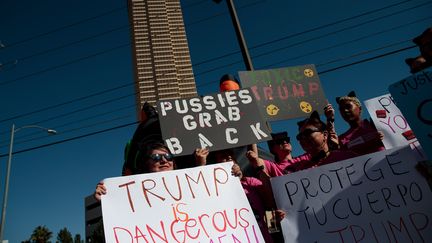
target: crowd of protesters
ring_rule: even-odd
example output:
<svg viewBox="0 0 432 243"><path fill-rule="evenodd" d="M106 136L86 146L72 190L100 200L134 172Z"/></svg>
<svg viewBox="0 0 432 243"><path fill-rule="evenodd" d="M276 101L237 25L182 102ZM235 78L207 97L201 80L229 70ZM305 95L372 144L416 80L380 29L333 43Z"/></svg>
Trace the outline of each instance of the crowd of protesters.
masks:
<svg viewBox="0 0 432 243"><path fill-rule="evenodd" d="M271 133L272 139L267 142L270 153L274 156L274 160L267 160L260 157L256 145L248 146L246 156L256 176L244 176L233 151L229 149L217 151L211 151L207 148L197 148L194 154L187 158L194 160L193 166L204 166L208 164L219 163L230 161L234 162L232 169L232 175L238 177L251 206L266 242L280 242L282 239L270 236L265 219L265 210L272 210L276 208L270 185L270 178L300 171L370 153L381 151L385 149L382 141L384 137L383 133L377 130L372 121L362 118L362 104L353 91L344 96L336 98L337 109L344 121L335 121L335 110L330 103L323 108L323 113L326 120L322 121L317 111L313 111L309 117L297 123L298 131L295 137L305 153L293 157L292 152L291 138L287 132ZM160 130L155 110L147 105L143 108L145 118L135 133L133 138L126 148L123 175L128 175L167 171L176 169L176 159L164 144L160 134L154 131ZM420 55L414 58L409 58L404 61L409 65L411 73L416 73L432 65L432 28L429 28L412 41L420 48ZM220 91L235 90L241 88L239 83L233 75L224 75L220 82ZM103 182L99 182L94 193L96 199L101 201L101 196L107 193ZM335 126L345 121L350 129L338 135ZM284 212L276 210L279 219L284 216Z"/></svg>

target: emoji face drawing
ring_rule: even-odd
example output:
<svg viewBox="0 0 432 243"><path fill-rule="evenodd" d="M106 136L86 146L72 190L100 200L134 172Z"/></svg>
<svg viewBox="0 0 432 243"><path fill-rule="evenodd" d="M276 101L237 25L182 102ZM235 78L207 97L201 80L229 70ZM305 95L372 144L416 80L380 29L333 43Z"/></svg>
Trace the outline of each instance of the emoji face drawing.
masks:
<svg viewBox="0 0 432 243"><path fill-rule="evenodd" d="M305 113L311 113L312 111L312 106L310 105L311 104L305 101L301 101L299 105L301 110Z"/></svg>
<svg viewBox="0 0 432 243"><path fill-rule="evenodd" d="M266 107L266 111L268 115L273 116L277 115L277 114L280 109L276 106L272 104L271 104Z"/></svg>
<svg viewBox="0 0 432 243"><path fill-rule="evenodd" d="M306 69L304 70L304 74L306 77L310 77L309 78L314 76L314 73L312 69Z"/></svg>

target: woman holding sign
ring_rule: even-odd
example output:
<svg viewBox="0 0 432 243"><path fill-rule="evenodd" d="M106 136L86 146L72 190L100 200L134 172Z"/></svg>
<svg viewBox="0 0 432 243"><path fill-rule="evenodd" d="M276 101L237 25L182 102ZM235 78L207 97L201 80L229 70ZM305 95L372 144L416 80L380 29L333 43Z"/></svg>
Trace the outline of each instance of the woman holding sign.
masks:
<svg viewBox="0 0 432 243"><path fill-rule="evenodd" d="M175 163L173 155L170 153L168 148L161 142L151 141L141 147L135 157L133 172L135 170L135 174L150 173L155 172L170 171L175 169ZM104 185L103 180L97 184L94 196L96 200L100 201L102 195L106 194L106 189Z"/></svg>
<svg viewBox="0 0 432 243"><path fill-rule="evenodd" d="M354 91L351 91L347 96L337 97L336 100L339 106L339 110L342 117L349 125L350 127L347 131L339 136L339 144L341 150L350 150L360 155L371 153L384 150L385 148L382 142L383 136L383 132L378 132L373 124L367 120L362 120L361 115L362 107L360 102L356 96Z"/></svg>
<svg viewBox="0 0 432 243"><path fill-rule="evenodd" d="M231 171L232 175L238 177L251 207L266 243L272 243L273 241L266 224L265 219L265 214L266 208L274 208L275 202L274 202L270 184L265 184L256 178L243 176L243 172L237 162L236 157L232 149L223 149L225 150L214 151L214 163L222 163L232 161L234 164ZM209 154L209 148L200 149L198 147L195 152L196 166L203 166L208 163L207 158Z"/></svg>
<svg viewBox="0 0 432 243"><path fill-rule="evenodd" d="M318 166L343 160L351 158L357 156L357 154L351 151L333 150L329 149L328 138L328 132L326 128L326 124L320 120L318 112L314 111L309 118L302 121L298 122L299 129L299 133L296 137L305 152L309 154L310 158L306 160L299 162L295 169L296 171Z"/></svg>

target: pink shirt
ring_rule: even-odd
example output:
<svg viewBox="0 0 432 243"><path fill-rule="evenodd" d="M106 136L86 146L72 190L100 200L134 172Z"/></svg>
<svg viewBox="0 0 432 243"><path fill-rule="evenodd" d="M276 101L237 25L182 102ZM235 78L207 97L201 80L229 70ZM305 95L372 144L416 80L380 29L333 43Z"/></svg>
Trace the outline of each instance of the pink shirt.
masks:
<svg viewBox="0 0 432 243"><path fill-rule="evenodd" d="M304 161L306 161L310 160L311 156L306 153L294 158L291 160L284 160L278 163L267 160L264 160L264 164L267 171L270 177L274 177L283 175L295 171L297 166Z"/></svg>
<svg viewBox="0 0 432 243"><path fill-rule="evenodd" d="M362 155L379 151L385 150L383 143L375 138L377 131L373 126L368 120L363 120L358 128L353 129L351 128L347 131L339 136L339 142L341 150L350 150L358 154L358 155Z"/></svg>
<svg viewBox="0 0 432 243"><path fill-rule="evenodd" d="M263 198L264 193L263 192L264 188L262 183L259 179L252 177L243 177L241 181L242 186L246 195L250 205L254 213L261 231L266 243L272 243L273 241L268 229L264 220L265 214L265 198Z"/></svg>
<svg viewBox="0 0 432 243"><path fill-rule="evenodd" d="M312 159L307 160L309 161L304 161L298 166L296 171L317 167L323 165L348 159L358 156L359 155L355 153L350 151L336 150L332 150L329 155L326 157L317 161L313 161Z"/></svg>

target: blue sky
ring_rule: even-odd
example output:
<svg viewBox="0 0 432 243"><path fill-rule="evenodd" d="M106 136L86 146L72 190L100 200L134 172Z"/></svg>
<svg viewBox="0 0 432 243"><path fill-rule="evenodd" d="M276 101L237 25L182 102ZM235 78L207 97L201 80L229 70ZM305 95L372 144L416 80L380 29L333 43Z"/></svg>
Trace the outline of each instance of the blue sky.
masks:
<svg viewBox="0 0 432 243"><path fill-rule="evenodd" d="M14 152L135 122L133 79L126 1L21 1L3 0L0 5L0 41L4 47L0 49L0 154L0 191L3 196L10 128L13 122L17 127L34 124L55 129L60 133L55 136L48 136L35 129L24 129L15 134ZM263 69L312 64L321 72L413 45L410 40L432 24L432 2L423 0L399 1L393 0L334 1L236 0L235 4L255 69ZM79 233L84 237L84 198L92 193L97 182L101 179L120 175L123 158L123 148L135 129L134 125L14 155L12 165L5 236L11 242L19 242L28 239L36 225L46 225L55 234L65 226L74 234ZM226 73L236 73L245 69L225 2L217 4L212 1L184 0L182 4L192 62L199 93L206 94L217 92L219 78ZM385 94L389 85L409 75L404 59L418 55L418 50L414 48L408 50L321 74L320 78L330 102L353 89L362 100ZM295 120L272 123L273 131L286 131L295 135ZM338 115L336 128L341 133L348 128ZM298 145L294 143L294 154L303 153ZM66 104L47 109L61 103Z"/></svg>

